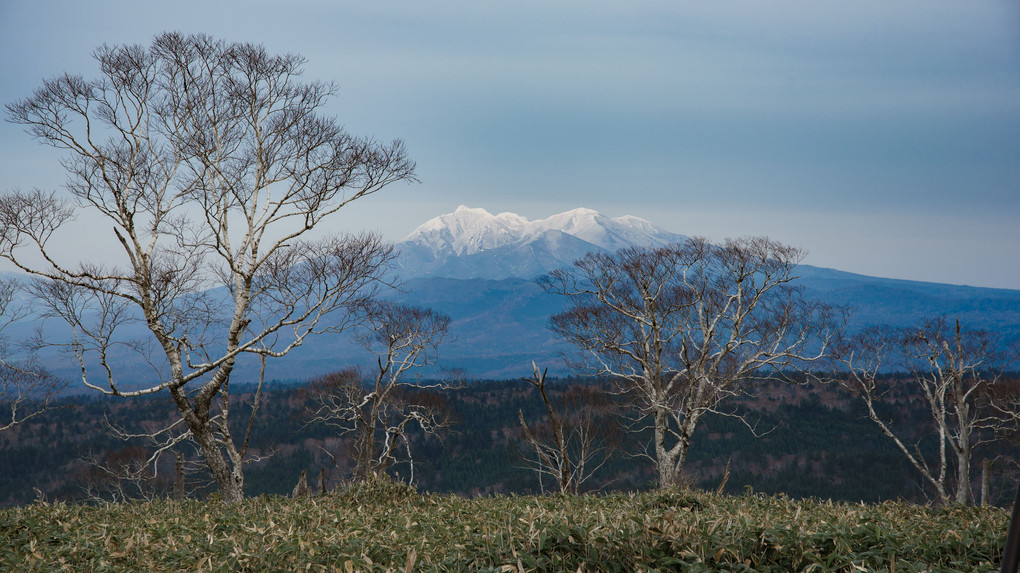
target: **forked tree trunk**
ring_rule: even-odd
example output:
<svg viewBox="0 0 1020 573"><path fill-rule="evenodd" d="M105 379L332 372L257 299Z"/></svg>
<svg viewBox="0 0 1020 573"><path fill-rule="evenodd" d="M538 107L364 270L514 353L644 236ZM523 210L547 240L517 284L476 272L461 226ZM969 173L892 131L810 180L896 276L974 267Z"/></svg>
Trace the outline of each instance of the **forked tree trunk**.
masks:
<svg viewBox="0 0 1020 573"><path fill-rule="evenodd" d="M658 475L660 489L670 489L682 486L684 482L682 472L689 449L689 438L682 437L671 447L667 447L666 442L670 433L668 427L669 415L664 409L655 413L654 437L656 446L656 457L655 461Z"/></svg>
<svg viewBox="0 0 1020 573"><path fill-rule="evenodd" d="M201 453L212 476L216 482L221 499L228 504L238 503L244 499L244 480L242 458L230 436L218 436L211 419L210 411L212 399L220 392L224 391L221 384L218 393L199 393L193 405L182 388L171 388L170 392Z"/></svg>
<svg viewBox="0 0 1020 573"><path fill-rule="evenodd" d="M654 436L656 447L656 465L659 475L659 489L666 489L682 487L687 483L683 475L683 468L686 462L689 452L693 434L702 415L698 410L687 410L684 415L682 424L672 433L668 425L672 416L669 410L665 408L657 408L654 417ZM672 435L677 441L671 447L667 447L667 438Z"/></svg>
<svg viewBox="0 0 1020 573"><path fill-rule="evenodd" d="M206 426L198 432L191 428L194 437L213 477L217 484L219 493L224 503L233 504L242 501L244 497L244 478L243 471L239 464L235 464L228 460L228 455L223 450L210 429ZM230 443L228 447L233 447Z"/></svg>

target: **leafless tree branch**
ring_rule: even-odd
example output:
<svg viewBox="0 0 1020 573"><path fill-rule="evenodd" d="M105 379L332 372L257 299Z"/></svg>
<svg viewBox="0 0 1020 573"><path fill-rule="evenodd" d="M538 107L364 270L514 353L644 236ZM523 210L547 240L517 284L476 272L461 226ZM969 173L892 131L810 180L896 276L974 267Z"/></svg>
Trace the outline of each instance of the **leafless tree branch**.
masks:
<svg viewBox="0 0 1020 573"><path fill-rule="evenodd" d="M437 385L424 385L415 380L406 380L409 372L435 363L437 349L448 331L450 317L431 310L388 302L373 301L363 305L364 323L359 339L365 347L375 353L377 358L374 373L367 383L361 371L353 368L333 373L314 380L309 386L311 420L335 427L342 433L355 433L353 452L356 479L366 479L373 475L385 473L392 464L400 460L399 451L402 444L406 462L410 465L410 482L414 480L414 461L407 433L409 426L416 425L427 435L437 435L450 424L444 405L437 395L427 391Z"/></svg>
<svg viewBox="0 0 1020 573"><path fill-rule="evenodd" d="M584 484L608 461L618 444L613 431L606 426L614 426L606 420L609 414L606 407L598 408L597 396L580 388L570 389L559 409L553 404L546 387L546 370L539 371L537 365L533 364L533 377L522 379L537 389L545 407L548 422L541 427L528 424L520 410L518 416L524 435L533 456L527 460L527 466L541 476L548 475L555 481L560 493L576 495Z"/></svg>
<svg viewBox="0 0 1020 573"><path fill-rule="evenodd" d="M18 293L22 292L22 287L16 280L0 280L0 407L5 412L0 420L0 433L47 411L59 395L66 387L66 382L59 379L43 367L30 352L23 356L16 356L7 342L4 332L9 325L25 316L27 309L17 304L16 300Z"/></svg>

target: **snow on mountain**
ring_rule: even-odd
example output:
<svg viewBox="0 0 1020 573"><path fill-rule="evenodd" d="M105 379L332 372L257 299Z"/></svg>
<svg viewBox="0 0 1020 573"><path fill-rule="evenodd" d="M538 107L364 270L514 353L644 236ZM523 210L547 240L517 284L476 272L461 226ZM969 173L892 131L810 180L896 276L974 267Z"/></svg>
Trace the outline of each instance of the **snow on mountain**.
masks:
<svg viewBox="0 0 1020 573"><path fill-rule="evenodd" d="M543 219L531 221L517 214L506 212L494 215L481 208L471 208L461 205L453 212L436 217L421 225L406 237L404 242L412 242L427 246L437 253L448 252L459 256L473 254L484 250L527 241L549 230L559 231L591 243L603 249L612 250L631 245L661 245L675 240L680 236L664 230L639 217L627 216L611 218L591 209L578 208Z"/></svg>
<svg viewBox="0 0 1020 573"><path fill-rule="evenodd" d="M599 250L614 251L627 246L656 246L679 240L682 236L662 229L640 218L629 216L611 218L591 209L579 208L534 221L513 213L504 212L494 215L483 209L460 206L453 212L435 217L418 227L399 244L401 273L406 277L440 276L454 278L485 278L532 277L569 264L586 252Z"/></svg>
<svg viewBox="0 0 1020 573"><path fill-rule="evenodd" d="M577 208L533 223L538 229L556 229L586 241L609 251L615 251L626 246L660 246L677 240L680 236L657 227L645 220L632 216L626 216L611 218L591 209Z"/></svg>
<svg viewBox="0 0 1020 573"><path fill-rule="evenodd" d="M504 213L494 216L483 209L460 206L453 213L445 214L427 221L412 232L404 241L416 243L430 248L437 254L466 255L516 242L523 237L529 221L521 216L511 213Z"/></svg>

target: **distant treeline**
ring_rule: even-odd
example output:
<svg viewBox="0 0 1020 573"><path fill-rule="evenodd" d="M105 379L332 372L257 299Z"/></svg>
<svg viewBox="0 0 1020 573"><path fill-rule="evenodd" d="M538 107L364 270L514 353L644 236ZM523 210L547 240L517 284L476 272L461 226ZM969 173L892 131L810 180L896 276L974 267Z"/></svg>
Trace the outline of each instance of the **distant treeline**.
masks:
<svg viewBox="0 0 1020 573"><path fill-rule="evenodd" d="M875 502L889 500L928 501L920 481L902 455L868 418L862 406L835 387L809 382L802 385L772 384L754 401L738 404L744 419L712 414L692 448L687 468L691 486L715 491L729 468L724 492L753 491L837 500ZM0 434L0 505L21 505L39 498L68 501L122 496L155 497L172 495L176 455L170 450L161 456L154 476L151 468L132 482L126 475L154 453L153 447L140 438L125 441L111 435L109 424L127 430L157 427L171 420L169 397L158 395L134 400L77 396L64 399L48 412ZM414 461L414 483L420 490L469 496L502 493L528 494L555 490L555 484L541 482L525 463L526 447L517 413L540 423L546 411L535 389L521 380L485 381L432 390L444 401L454 425L438 438L410 432ZM349 439L326 425L308 423L307 397L299 384L274 383L265 388L250 445L253 461L246 471L246 495L290 493L303 469L313 490L323 486L331 491L350 477ZM656 486L652 461L639 455L649 438L645 429L620 431L621 446L582 490L643 490ZM185 447L179 450L187 469L187 496L203 497L216 490L195 453ZM992 500L1006 505L1015 490L1011 466L1002 458L993 467ZM613 393L609 381L567 378L550 381L549 389L554 398L577 386L600 389L613 400L626 400ZM251 388L232 388L236 423L244 422L252 400ZM899 404L898 419L907 426L924 413ZM406 481L411 472L406 461L389 469L393 476ZM628 424L627 418L607 413L606 424ZM123 475L110 474L119 467Z"/></svg>

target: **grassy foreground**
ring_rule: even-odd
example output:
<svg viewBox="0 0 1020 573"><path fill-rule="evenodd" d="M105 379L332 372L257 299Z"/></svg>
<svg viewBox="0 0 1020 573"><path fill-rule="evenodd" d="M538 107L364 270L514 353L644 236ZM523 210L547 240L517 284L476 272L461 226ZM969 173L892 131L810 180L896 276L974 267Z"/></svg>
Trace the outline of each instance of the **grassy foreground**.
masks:
<svg viewBox="0 0 1020 573"><path fill-rule="evenodd" d="M96 506L47 504L0 510L0 570L23 571L75 570L94 571L789 571L997 571L1009 517L1003 509L964 507L932 508L900 503L861 505L799 500L750 494L737 497L682 491L564 497L551 496L463 498L418 493L397 483L354 486L343 493L296 500L277 497L254 498L232 507L213 502L173 501Z"/></svg>

